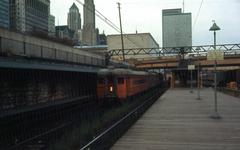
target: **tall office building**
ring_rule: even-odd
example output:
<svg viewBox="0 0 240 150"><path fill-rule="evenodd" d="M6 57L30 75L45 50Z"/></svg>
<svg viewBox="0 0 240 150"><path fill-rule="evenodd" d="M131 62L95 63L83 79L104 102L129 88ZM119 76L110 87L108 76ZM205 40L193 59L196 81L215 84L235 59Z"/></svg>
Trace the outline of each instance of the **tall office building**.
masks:
<svg viewBox="0 0 240 150"><path fill-rule="evenodd" d="M163 47L181 47L192 46L192 24L191 13L182 13L182 10L180 9L165 9L167 10L162 10L162 33Z"/></svg>
<svg viewBox="0 0 240 150"><path fill-rule="evenodd" d="M75 35L78 35L78 32L81 28L81 16L79 12L79 10L75 3L73 3L73 4L69 10L68 17L68 25L69 29L73 30L75 33Z"/></svg>
<svg viewBox="0 0 240 150"><path fill-rule="evenodd" d="M90 45L88 46L97 45L98 37L98 29L95 28L95 6L93 0L85 0L84 9L84 23L82 32L82 36L81 40L84 45Z"/></svg>
<svg viewBox="0 0 240 150"><path fill-rule="evenodd" d="M45 34L48 34L49 23L50 7L50 0L10 0L10 24L11 28L17 30L21 32L37 32Z"/></svg>
<svg viewBox="0 0 240 150"><path fill-rule="evenodd" d="M9 28L10 23L9 12L9 0L1 0L0 3L0 27Z"/></svg>

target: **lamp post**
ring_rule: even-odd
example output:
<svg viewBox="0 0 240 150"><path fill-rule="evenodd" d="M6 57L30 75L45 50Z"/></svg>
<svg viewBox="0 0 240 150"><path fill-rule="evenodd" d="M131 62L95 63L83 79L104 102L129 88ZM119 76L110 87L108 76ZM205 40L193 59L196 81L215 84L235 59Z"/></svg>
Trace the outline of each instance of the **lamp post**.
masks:
<svg viewBox="0 0 240 150"><path fill-rule="evenodd" d="M191 88L190 93L193 93L193 82L192 84L193 80L193 72L192 74L193 70L192 69L190 70L191 76L191 83L190 84Z"/></svg>
<svg viewBox="0 0 240 150"><path fill-rule="evenodd" d="M201 50L200 47L198 47L196 48L198 55L198 82L197 80L198 85L197 98L197 100L201 100L200 93L200 63L199 58L200 56L199 51Z"/></svg>
<svg viewBox="0 0 240 150"><path fill-rule="evenodd" d="M191 90L190 88L190 93L193 93L193 84L192 86L193 78L193 70L195 70L195 65L188 65L188 70L190 70L190 78L191 76L190 86ZM191 58L190 61L192 61Z"/></svg>
<svg viewBox="0 0 240 150"><path fill-rule="evenodd" d="M124 47L123 33L122 28L122 23L121 16L121 12L120 8L121 10L120 4L118 1L117 5L118 3L119 15L120 27L121 35L121 39L122 49L122 53L123 61L125 61Z"/></svg>
<svg viewBox="0 0 240 150"><path fill-rule="evenodd" d="M214 119L219 119L221 118L219 114L218 113L218 108L217 103L218 105L217 100L217 62L216 57L215 55L214 66L214 92L215 106L214 104L215 108L215 111L213 115L210 117ZM220 29L215 22L216 21L212 21L214 22L212 26L209 30L209 31L213 31L214 33L214 49L216 55L216 31L220 30Z"/></svg>

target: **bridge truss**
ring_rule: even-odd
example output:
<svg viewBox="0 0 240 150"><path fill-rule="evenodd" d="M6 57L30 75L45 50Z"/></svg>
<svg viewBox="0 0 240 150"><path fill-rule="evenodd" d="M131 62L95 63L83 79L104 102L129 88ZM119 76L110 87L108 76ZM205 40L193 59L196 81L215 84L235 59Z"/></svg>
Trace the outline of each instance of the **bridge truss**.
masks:
<svg viewBox="0 0 240 150"><path fill-rule="evenodd" d="M149 55L153 57L158 57L162 56L175 55L188 54L192 54L194 55L198 53L198 50L200 54L206 54L208 51L213 50L214 50L214 45L203 45L201 46L183 47L168 47L162 48L164 47L156 48L142 48L126 49L124 50L124 54L130 56L144 56ZM224 51L225 55L227 55L240 54L240 44L223 44L219 45L216 45L216 49ZM111 50L109 53L110 57L117 56L121 57L123 55L123 51L121 49L117 49L115 50Z"/></svg>

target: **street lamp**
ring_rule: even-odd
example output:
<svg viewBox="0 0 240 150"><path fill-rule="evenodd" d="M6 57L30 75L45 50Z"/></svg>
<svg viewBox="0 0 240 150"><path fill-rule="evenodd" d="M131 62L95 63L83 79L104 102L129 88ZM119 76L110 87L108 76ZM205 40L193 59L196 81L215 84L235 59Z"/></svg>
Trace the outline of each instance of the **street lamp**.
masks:
<svg viewBox="0 0 240 150"><path fill-rule="evenodd" d="M197 80L198 85L197 98L197 100L201 100L200 93L200 63L199 58L200 56L199 51L201 50L200 47L197 47L196 50L197 50L198 58L198 82Z"/></svg>
<svg viewBox="0 0 240 150"><path fill-rule="evenodd" d="M215 106L215 111L213 115L213 116L210 117L214 119L219 119L221 118L218 113L217 104L217 62L216 57L215 55L214 66L214 90ZM213 31L214 33L214 50L216 53L216 31L220 30L220 29L215 22L216 21L212 21L214 22L212 26L209 30L209 31Z"/></svg>
<svg viewBox="0 0 240 150"><path fill-rule="evenodd" d="M193 93L193 84L192 86L193 78L193 70L195 70L195 65L188 65L188 70L190 70L191 79L190 84L191 87L189 88L191 88L190 93ZM189 58L190 62L192 62L192 58L191 57Z"/></svg>

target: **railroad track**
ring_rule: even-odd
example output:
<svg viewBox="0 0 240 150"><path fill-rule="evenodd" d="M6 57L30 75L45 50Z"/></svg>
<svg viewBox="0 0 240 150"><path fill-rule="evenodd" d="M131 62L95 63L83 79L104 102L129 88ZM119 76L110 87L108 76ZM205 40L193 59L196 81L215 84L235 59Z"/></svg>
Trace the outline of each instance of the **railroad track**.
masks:
<svg viewBox="0 0 240 150"><path fill-rule="evenodd" d="M122 135L130 128L132 124L134 124L150 106L168 89L166 88L161 89L156 88L154 92L152 92L153 95L149 97L148 98L148 99L144 101L134 109L112 125L97 136L87 144L81 148L79 149L82 150L95 150L93 149L104 150L109 149Z"/></svg>
<svg viewBox="0 0 240 150"><path fill-rule="evenodd" d="M8 150L24 149L30 145L35 145L42 144L40 145L44 146L44 143L42 143L43 139L47 137L45 136L51 135L55 133L57 134L58 131L62 130L67 127L71 125L73 123L71 122L67 123L64 123L54 128L50 129L47 131L40 134L34 136L18 143L13 146L9 147Z"/></svg>
<svg viewBox="0 0 240 150"><path fill-rule="evenodd" d="M87 99L86 100L82 99L82 101L71 101L71 104L66 104L66 103L56 106L52 106L48 108L44 108L36 110L32 110L27 113L16 114L16 117L8 116L4 117L7 119L1 118L1 127L0 134L1 132L0 143L0 150L15 150L13 149L20 150L26 150L25 147L31 144L39 143L39 141L47 141L44 139L52 139L50 137L57 137L67 129L73 124L82 120L89 117L91 112L95 111L95 101Z"/></svg>

